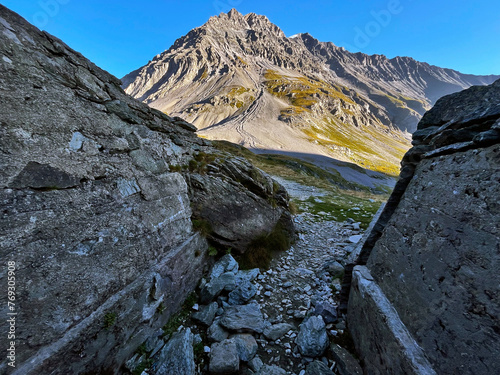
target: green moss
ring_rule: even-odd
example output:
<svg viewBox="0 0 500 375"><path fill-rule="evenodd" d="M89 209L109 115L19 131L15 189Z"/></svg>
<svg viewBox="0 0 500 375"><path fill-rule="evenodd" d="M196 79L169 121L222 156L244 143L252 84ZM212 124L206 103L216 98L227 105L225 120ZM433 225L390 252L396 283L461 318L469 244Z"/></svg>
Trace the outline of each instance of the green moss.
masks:
<svg viewBox="0 0 500 375"><path fill-rule="evenodd" d="M151 359L147 359L139 364L132 372L132 375L141 375L143 372L145 370L153 365L153 360Z"/></svg>
<svg viewBox="0 0 500 375"><path fill-rule="evenodd" d="M104 315L103 327L106 329L108 329L112 327L115 323L117 318L117 314L113 312L109 312Z"/></svg>
<svg viewBox="0 0 500 375"><path fill-rule="evenodd" d="M211 256L217 256L218 252L218 251L215 247L211 246L209 246L208 251L208 255Z"/></svg>
<svg viewBox="0 0 500 375"><path fill-rule="evenodd" d="M176 165L169 165L169 171L172 172L181 172L182 170L182 166Z"/></svg>
<svg viewBox="0 0 500 375"><path fill-rule="evenodd" d="M140 356L149 354L148 353L146 349L146 345L144 341L136 350L135 353L139 355Z"/></svg>
<svg viewBox="0 0 500 375"><path fill-rule="evenodd" d="M339 193L335 194L330 194L320 197L310 197L304 201L296 200L299 212L308 212L318 216L319 221L330 220L342 222L350 218L357 222L361 222L360 227L366 229L369 225L373 217L381 205L381 200L377 201L345 194Z"/></svg>
<svg viewBox="0 0 500 375"><path fill-rule="evenodd" d="M183 303L182 308L186 310L190 310L196 303L198 299L198 295L193 291L188 295Z"/></svg>
<svg viewBox="0 0 500 375"><path fill-rule="evenodd" d="M200 218L198 219L192 219L193 227L193 228L205 237L209 236L212 232L213 234L213 229L210 223L206 219Z"/></svg>

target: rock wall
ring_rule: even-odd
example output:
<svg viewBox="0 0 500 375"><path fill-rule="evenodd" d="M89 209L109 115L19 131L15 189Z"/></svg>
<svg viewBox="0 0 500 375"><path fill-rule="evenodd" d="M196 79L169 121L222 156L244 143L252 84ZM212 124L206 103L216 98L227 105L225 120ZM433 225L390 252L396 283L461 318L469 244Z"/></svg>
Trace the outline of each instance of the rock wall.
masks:
<svg viewBox="0 0 500 375"><path fill-rule="evenodd" d="M216 152L207 141L196 137L193 126L177 118L173 119L127 96L120 87L121 82L96 66L56 38L31 26L22 18L0 5L0 199L2 206L0 221L0 284L5 286L15 276L15 289L9 304L7 292L0 294L1 329L14 335L11 341L2 340L1 347L3 354L13 345L14 359L0 358L0 374L39 374L117 373L121 365L141 343L168 320L194 288L210 263L205 239L193 230L191 200L196 194L188 182L201 175L208 182L205 190L214 196L231 189L234 207L254 200L259 206L247 205L254 226L251 233L235 228L233 235L245 243L249 241L246 236L269 232L279 219L287 216L288 195L275 206L269 202L281 188L254 168L241 168L240 178L252 179L244 173L250 170L262 183L262 191L250 189L227 174L211 174L204 169L188 168L196 157ZM232 162L224 155L219 158L219 166ZM11 316L16 318L14 325L5 321ZM264 223L257 222L260 217L270 218Z"/></svg>
<svg viewBox="0 0 500 375"><path fill-rule="evenodd" d="M428 374L491 374L500 372L498 357L500 353L500 278L498 271L500 264L500 205L498 199L500 192L500 80L487 87L475 87L440 99L432 110L424 115L413 138L414 147L407 153L402 163L402 176L381 217L363 247L353 270L348 307L348 323L357 348L365 362L367 374L403 373Z"/></svg>

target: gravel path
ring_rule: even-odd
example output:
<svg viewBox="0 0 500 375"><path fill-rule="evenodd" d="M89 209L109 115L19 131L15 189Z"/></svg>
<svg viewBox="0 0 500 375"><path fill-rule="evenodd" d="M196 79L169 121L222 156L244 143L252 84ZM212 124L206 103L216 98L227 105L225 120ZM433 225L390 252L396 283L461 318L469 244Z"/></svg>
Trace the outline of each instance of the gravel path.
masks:
<svg viewBox="0 0 500 375"><path fill-rule="evenodd" d="M194 344L203 347L204 354L198 354L196 374L220 374L229 373L267 375L339 374L337 366L339 358L345 368L346 359L353 362L349 373L354 375L362 373L356 361L348 354L342 349L329 350L329 343L345 331L345 324L336 312L344 263L356 244L351 243L360 233L359 223L350 222L338 223L310 213L304 213L293 216L298 238L289 250L276 256L272 261L269 270L260 273L257 269L242 272L232 255L225 255L215 264L207 278L202 281L198 303L194 307L190 316L166 344L161 330L158 335L147 340L145 347L150 354L152 367L145 374L153 374L162 366L195 367L193 352L182 349ZM306 196L324 194L320 189L280 180L293 197L302 199ZM136 368L144 359L137 354L127 364L130 369ZM162 348L182 348L178 350L158 350Z"/></svg>
<svg viewBox="0 0 500 375"><path fill-rule="evenodd" d="M318 302L326 302L337 308L341 280L324 271L335 261L342 263L352 248L348 243L348 238L360 231L353 230L352 225L329 221L317 222L313 215L303 214L294 217L294 221L299 234L299 239L286 253L273 260L270 269L258 277L256 285L258 289L256 299L260 304L265 317L273 324L280 323L290 323L293 327L282 339L272 340L264 338L257 340L260 346L258 352L264 364L274 364L292 374L299 374L312 359L301 355L295 341L300 324L308 312L313 311ZM344 322L327 323L327 332L329 336L335 336L342 333ZM331 359L323 357L322 361L332 367L333 363Z"/></svg>

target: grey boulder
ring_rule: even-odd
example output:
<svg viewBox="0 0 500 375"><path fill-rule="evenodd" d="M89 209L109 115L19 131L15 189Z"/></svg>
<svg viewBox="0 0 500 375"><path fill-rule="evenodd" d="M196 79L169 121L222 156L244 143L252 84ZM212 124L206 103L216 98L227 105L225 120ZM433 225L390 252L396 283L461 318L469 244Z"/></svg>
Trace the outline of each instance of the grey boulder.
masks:
<svg viewBox="0 0 500 375"><path fill-rule="evenodd" d="M236 342L233 340L229 339L223 341L219 343L214 343L211 348L210 357L209 370L211 374L230 374L239 372L239 367L240 359L238 353Z"/></svg>
<svg viewBox="0 0 500 375"><path fill-rule="evenodd" d="M238 334L231 337L231 339L235 341L237 348L238 353L240 360L248 362L254 358L257 352L258 345L254 337L250 334Z"/></svg>
<svg viewBox="0 0 500 375"><path fill-rule="evenodd" d="M155 375L195 375L195 366L193 346L193 335L188 327L187 328L173 334L170 340L168 341L159 354L158 363L154 372Z"/></svg>
<svg viewBox="0 0 500 375"><path fill-rule="evenodd" d="M218 306L217 302L213 302L209 304L209 305L201 307L199 312L198 310L198 312L192 314L192 319L203 324L207 326L211 325L215 317L218 307Z"/></svg>
<svg viewBox="0 0 500 375"><path fill-rule="evenodd" d="M326 331L326 327L322 317L320 316L311 316L300 325L299 329L299 333L297 337L296 342L302 355L309 357L317 357L323 354L328 345L328 339Z"/></svg>
<svg viewBox="0 0 500 375"><path fill-rule="evenodd" d="M232 291L229 294L229 298L228 303L231 305L239 305L244 303L250 300L256 294L257 290L255 286L249 281L245 280Z"/></svg>
<svg viewBox="0 0 500 375"><path fill-rule="evenodd" d="M231 306L227 307L221 318L220 323L222 326L232 331L251 331L259 333L262 333L266 325L261 311L259 305L251 303L253 304Z"/></svg>

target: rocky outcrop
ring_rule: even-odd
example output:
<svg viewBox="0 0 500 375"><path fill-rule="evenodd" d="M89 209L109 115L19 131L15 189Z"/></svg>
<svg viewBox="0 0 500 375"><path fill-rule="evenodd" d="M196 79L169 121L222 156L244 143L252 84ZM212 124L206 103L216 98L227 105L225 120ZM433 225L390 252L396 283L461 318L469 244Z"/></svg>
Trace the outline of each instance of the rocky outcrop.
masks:
<svg viewBox="0 0 500 375"><path fill-rule="evenodd" d="M189 292L193 290L209 264L206 239L193 229L191 204L197 204L193 181L203 180L203 194L214 197L230 191L231 207L243 205L252 212L245 217L255 225L240 230L231 222L233 236L242 244L248 243L253 235L265 235L286 215L287 197L281 188L259 171L240 160L233 161L210 146L210 142L196 137L193 126L178 118L171 118L126 95L120 87L121 82L99 68L56 38L31 26L19 16L0 5L0 108L0 200L2 204L0 223L0 253L11 274L4 268L0 275L2 284L15 280L15 290L7 302L7 292L1 296L1 311L4 317L15 313L11 331L15 336L13 350L16 359L1 358L0 371L4 374L15 359L15 374L73 374L95 372L116 373L140 344L157 332L179 308ZM196 163L208 154L220 169L238 170L239 174L211 173ZM220 226L231 217L218 217ZM253 175L257 186L249 188ZM267 218L258 227L257 222L263 217Z"/></svg>
<svg viewBox="0 0 500 375"><path fill-rule="evenodd" d="M500 372L498 360L500 345L498 341L500 308L498 290L499 278L498 273L500 237L498 226L500 219L500 208L498 201L500 174L500 80L487 87L475 87L440 99L432 109L424 115L414 135L413 147L406 155L402 164L402 176L384 211L361 250L352 278L348 310L348 324L358 350L372 374L397 373L420 374L442 373L453 374L491 374Z"/></svg>

